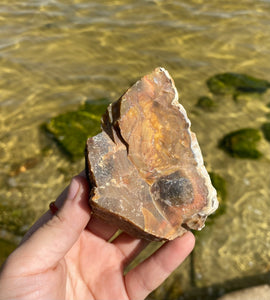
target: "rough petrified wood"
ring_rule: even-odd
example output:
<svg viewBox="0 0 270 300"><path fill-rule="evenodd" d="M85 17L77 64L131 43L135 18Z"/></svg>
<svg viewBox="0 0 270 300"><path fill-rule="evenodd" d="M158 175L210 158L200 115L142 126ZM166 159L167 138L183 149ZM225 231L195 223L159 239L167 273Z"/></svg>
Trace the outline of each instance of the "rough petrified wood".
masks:
<svg viewBox="0 0 270 300"><path fill-rule="evenodd" d="M216 210L218 203L215 190L212 185L208 174L204 166L200 149L195 134L190 131L190 123L185 110L178 102L178 94L172 79L166 70L162 68L157 68L150 74L144 77L131 87L120 99L109 106L102 120L102 133L88 139L86 150L86 167L91 187L90 203L93 212L111 224L115 224L125 231L133 235L151 240L171 240L181 235L188 229L202 229L207 216Z"/></svg>

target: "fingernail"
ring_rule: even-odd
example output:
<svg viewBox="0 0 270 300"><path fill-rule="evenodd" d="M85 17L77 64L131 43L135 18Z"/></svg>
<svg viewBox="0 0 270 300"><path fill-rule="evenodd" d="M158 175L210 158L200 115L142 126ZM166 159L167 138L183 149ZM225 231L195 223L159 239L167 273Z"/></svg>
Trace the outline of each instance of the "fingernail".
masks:
<svg viewBox="0 0 270 300"><path fill-rule="evenodd" d="M78 181L75 176L75 178L72 179L70 184L67 198L70 199L74 199L76 196L78 192L80 185L79 181Z"/></svg>

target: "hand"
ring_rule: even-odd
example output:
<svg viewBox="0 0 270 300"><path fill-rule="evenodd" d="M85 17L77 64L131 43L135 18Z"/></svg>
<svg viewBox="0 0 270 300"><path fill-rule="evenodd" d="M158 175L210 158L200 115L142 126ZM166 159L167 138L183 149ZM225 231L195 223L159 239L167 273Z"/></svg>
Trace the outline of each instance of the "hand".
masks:
<svg viewBox="0 0 270 300"><path fill-rule="evenodd" d="M181 237L166 243L149 258L124 275L123 270L147 244L146 240L137 239L125 233L120 234L112 243L108 242L117 229L92 215L88 203L88 185L84 176L76 176L71 182L70 186L56 199L56 205L59 209L55 216L49 210L36 223L25 236L20 246L11 254L2 268L0 275L0 299L51 299L74 299L78 300L95 299L102 300L143 299L163 282L178 265L184 260L194 247L194 236L189 232Z"/></svg>

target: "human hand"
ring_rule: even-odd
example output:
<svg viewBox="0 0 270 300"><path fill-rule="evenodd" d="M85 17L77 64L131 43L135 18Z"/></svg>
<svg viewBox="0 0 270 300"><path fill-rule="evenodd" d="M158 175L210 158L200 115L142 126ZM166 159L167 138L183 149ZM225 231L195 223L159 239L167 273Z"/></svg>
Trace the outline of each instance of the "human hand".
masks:
<svg viewBox="0 0 270 300"><path fill-rule="evenodd" d="M118 237L111 242L107 242L118 229L92 215L88 203L88 184L84 175L73 178L69 187L58 198L55 203L59 210L54 216L50 210L44 214L29 231L18 248L11 254L2 268L0 275L0 299L43 299L47 300L74 299L78 300L95 299L102 300L143 299L163 282L178 265L182 263L194 247L194 236L189 232L181 237L166 243L149 258L124 275L123 270L148 243L144 240L134 238L125 233L121 233Z"/></svg>

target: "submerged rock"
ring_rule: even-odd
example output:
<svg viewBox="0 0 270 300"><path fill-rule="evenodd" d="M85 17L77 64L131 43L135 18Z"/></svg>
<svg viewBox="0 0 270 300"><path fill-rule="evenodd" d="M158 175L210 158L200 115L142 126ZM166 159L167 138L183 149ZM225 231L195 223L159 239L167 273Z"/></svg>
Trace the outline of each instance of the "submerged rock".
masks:
<svg viewBox="0 0 270 300"><path fill-rule="evenodd" d="M236 98L239 94L252 93L258 93L260 94L265 92L270 86L270 82L247 75L243 74L229 72L215 75L207 80L207 85L210 91L214 94L232 94Z"/></svg>
<svg viewBox="0 0 270 300"><path fill-rule="evenodd" d="M85 141L89 136L97 135L96 134L101 131L100 125L100 121L101 117L109 103L109 100L98 100L96 101L86 101L86 103L76 111L67 112L59 115L49 120L45 126L46 129L53 137L61 147L62 150L66 153L74 160L84 157Z"/></svg>
<svg viewBox="0 0 270 300"><path fill-rule="evenodd" d="M94 137L88 139L86 150L86 167L91 187L90 204L93 212L111 224L115 224L120 228L133 235L151 240L170 240L181 235L188 229L202 229L208 215L214 212L218 205L216 194L204 165L200 149L195 134L190 131L190 122L183 107L178 101L178 94L172 79L166 70L162 68L158 68L150 74L144 77L130 88L120 99L109 106L102 122L102 132Z"/></svg>
<svg viewBox="0 0 270 300"><path fill-rule="evenodd" d="M209 172L210 178L213 185L217 192L217 195L219 203L219 209L213 214L210 217L211 220L216 217L221 215L225 213L226 209L227 191L227 185L226 181L223 177L218 174L214 172Z"/></svg>
<svg viewBox="0 0 270 300"><path fill-rule="evenodd" d="M257 145L261 138L261 134L259 130L252 128L244 128L246 129L241 129L230 133L224 136L224 138L220 141L219 146L233 157L246 158L256 159L262 156L262 153L257 149Z"/></svg>
<svg viewBox="0 0 270 300"><path fill-rule="evenodd" d="M270 142L270 122L267 122L263 124L261 128L263 132L265 139Z"/></svg>
<svg viewBox="0 0 270 300"><path fill-rule="evenodd" d="M211 98L207 96L203 96L199 98L197 102L196 106L206 111L214 111L215 107L216 109L216 104L214 100Z"/></svg>

